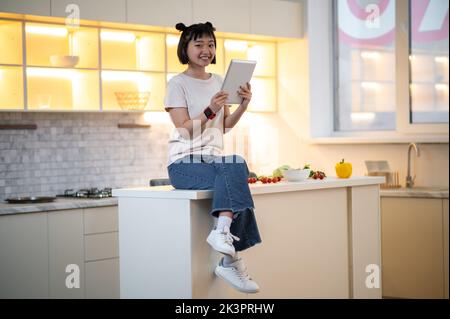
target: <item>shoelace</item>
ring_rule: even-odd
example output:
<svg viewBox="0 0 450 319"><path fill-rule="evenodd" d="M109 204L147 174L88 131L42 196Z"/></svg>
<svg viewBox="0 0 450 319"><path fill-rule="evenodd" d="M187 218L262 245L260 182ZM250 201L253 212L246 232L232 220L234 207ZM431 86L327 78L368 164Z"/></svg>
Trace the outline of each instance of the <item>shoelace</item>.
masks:
<svg viewBox="0 0 450 319"><path fill-rule="evenodd" d="M247 270L246 267L242 269L240 269L236 267L234 267L235 270L237 274L237 276L241 282L245 282L251 279L246 271Z"/></svg>
<svg viewBox="0 0 450 319"><path fill-rule="evenodd" d="M222 232L220 233L223 237L223 239L227 244L232 245L232 244L234 240L239 241L240 239L240 238L232 234L230 233L232 232Z"/></svg>

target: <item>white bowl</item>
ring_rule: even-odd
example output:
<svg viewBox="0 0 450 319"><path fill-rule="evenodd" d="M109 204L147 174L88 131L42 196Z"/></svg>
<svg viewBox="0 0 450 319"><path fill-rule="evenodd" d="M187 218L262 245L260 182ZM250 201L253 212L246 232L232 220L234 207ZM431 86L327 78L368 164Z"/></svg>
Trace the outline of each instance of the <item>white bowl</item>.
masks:
<svg viewBox="0 0 450 319"><path fill-rule="evenodd" d="M289 181L301 181L305 180L309 177L311 170L312 169L290 169L288 170L283 170L283 176Z"/></svg>
<svg viewBox="0 0 450 319"><path fill-rule="evenodd" d="M69 55L63 56L57 55L53 55L51 56L50 57L50 62L52 66L59 67L73 67L77 65L79 61L79 56L73 56Z"/></svg>

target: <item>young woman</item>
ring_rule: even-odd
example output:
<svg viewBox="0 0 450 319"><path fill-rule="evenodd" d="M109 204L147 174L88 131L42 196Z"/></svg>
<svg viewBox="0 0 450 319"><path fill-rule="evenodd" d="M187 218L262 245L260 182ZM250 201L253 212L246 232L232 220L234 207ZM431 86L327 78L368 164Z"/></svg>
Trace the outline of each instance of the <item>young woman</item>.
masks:
<svg viewBox="0 0 450 319"><path fill-rule="evenodd" d="M215 274L241 292L254 293L260 291L257 283L248 276L243 260L236 253L261 242L253 209L254 205L247 181L249 171L245 160L238 155L222 156L223 142L223 133L235 126L247 108L252 96L250 83L240 89L239 93L243 100L237 109L231 114L226 102L228 93L220 90L223 79L218 75L206 72L205 68L212 63L216 63L216 44L215 29L210 22L185 26L182 22L176 25L177 30L182 32L178 46L177 54L181 63L187 65L187 69L170 80L167 87L165 106L176 128L170 138L168 152L168 171L171 184L177 189L209 189L214 190L211 215L218 218L216 226L207 237L207 241L215 250L225 254L215 269Z"/></svg>

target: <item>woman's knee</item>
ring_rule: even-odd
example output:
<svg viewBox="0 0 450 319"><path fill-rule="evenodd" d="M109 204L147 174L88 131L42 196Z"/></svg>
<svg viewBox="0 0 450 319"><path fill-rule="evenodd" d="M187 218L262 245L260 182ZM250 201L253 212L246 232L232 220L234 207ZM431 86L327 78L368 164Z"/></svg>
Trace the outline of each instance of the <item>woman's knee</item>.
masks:
<svg viewBox="0 0 450 319"><path fill-rule="evenodd" d="M247 177L249 173L249 172L246 161L245 160L242 156L238 155L229 155L231 156L227 156L225 160L225 164L232 164L230 165L226 165L227 167L239 175L245 175L245 177Z"/></svg>
<svg viewBox="0 0 450 319"><path fill-rule="evenodd" d="M195 175L190 171L188 166L181 165L177 167L169 167L168 173L171 184L175 189L197 189L201 190L213 188L214 182L214 176L208 176L210 177L204 176Z"/></svg>

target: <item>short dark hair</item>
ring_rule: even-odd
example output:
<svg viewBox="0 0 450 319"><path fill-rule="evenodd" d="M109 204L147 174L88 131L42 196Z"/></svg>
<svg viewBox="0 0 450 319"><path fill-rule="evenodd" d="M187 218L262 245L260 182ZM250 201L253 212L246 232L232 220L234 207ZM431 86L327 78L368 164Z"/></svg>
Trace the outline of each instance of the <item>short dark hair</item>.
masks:
<svg viewBox="0 0 450 319"><path fill-rule="evenodd" d="M187 52L188 43L192 40L196 40L204 35L209 36L213 38L215 47L217 46L216 38L214 32L216 30L210 22L194 24L188 27L181 23L177 23L175 27L177 30L182 31L178 45L177 53L179 60L181 64L188 64L189 60ZM216 65L216 57L215 55L211 63Z"/></svg>

